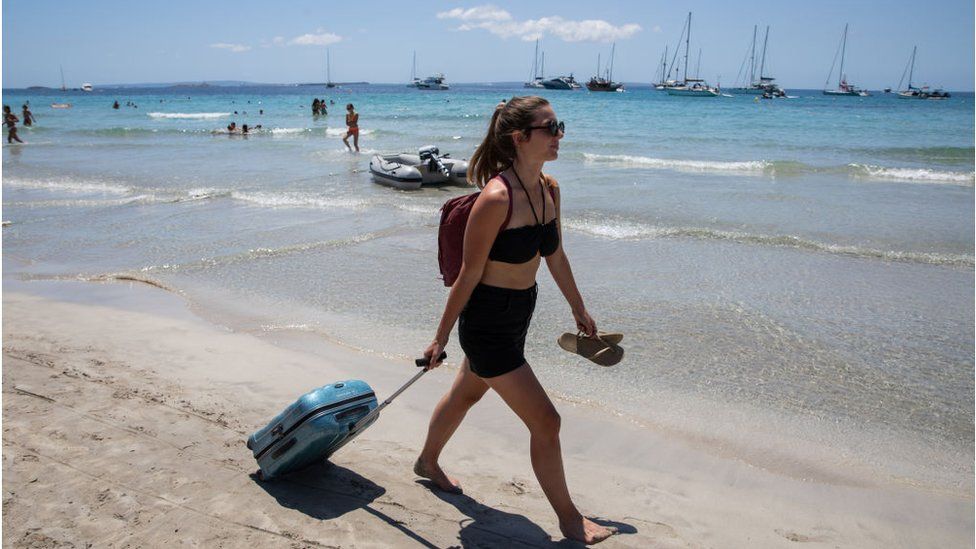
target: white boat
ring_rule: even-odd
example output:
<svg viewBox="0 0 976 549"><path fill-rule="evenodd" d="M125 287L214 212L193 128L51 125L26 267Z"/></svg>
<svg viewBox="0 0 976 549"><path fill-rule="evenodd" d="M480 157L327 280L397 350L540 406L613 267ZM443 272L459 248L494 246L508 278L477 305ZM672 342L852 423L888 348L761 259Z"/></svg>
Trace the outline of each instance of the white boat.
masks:
<svg viewBox="0 0 976 549"><path fill-rule="evenodd" d="M920 88L912 85L915 60L917 49L915 45L910 60L910 68L906 67L908 70L908 85L907 89L898 91L897 96L901 99L914 99L937 100L947 99L952 96L947 92L941 89L937 88L933 90L926 86ZM905 76L904 71L899 84L900 89Z"/></svg>
<svg viewBox="0 0 976 549"><path fill-rule="evenodd" d="M416 75L416 53L414 50L413 55L413 59L411 75L411 82L407 84L407 87L411 87L416 88L421 81Z"/></svg>
<svg viewBox="0 0 976 549"><path fill-rule="evenodd" d="M666 88L667 94L675 96L704 97L716 97L721 95L721 91L716 87L709 86L707 82L700 78L688 78L688 54L690 46L691 20L693 14L689 11L687 23L687 32L685 33L686 45L684 59L684 79L674 85ZM700 67L701 52L699 52L699 69Z"/></svg>
<svg viewBox="0 0 976 549"><path fill-rule="evenodd" d="M836 54L825 84L824 95L833 96L855 96L864 97L869 96L869 93L848 82L844 73L844 65L846 54L846 46L848 30L848 24L845 24L845 28L840 46L839 51L841 61L838 76L838 84L836 89L825 89L829 84L837 58Z"/></svg>
<svg viewBox="0 0 976 549"><path fill-rule="evenodd" d="M434 146L426 146L419 149L417 154L405 153L382 155L374 155L370 163L370 172L375 182L384 185L403 190L418 190L424 185L452 184L465 186L469 185L466 178L468 161L451 159L448 154L440 155L438 148Z"/></svg>
<svg viewBox="0 0 976 549"><path fill-rule="evenodd" d="M652 85L655 90L665 90L669 87L675 86L679 84L677 80L670 78L671 71L668 66L667 56L668 50L667 45L662 55L660 80ZM672 60L671 69L674 69L674 60ZM675 53L675 58L677 55L677 50Z"/></svg>
<svg viewBox="0 0 976 549"><path fill-rule="evenodd" d="M81 89L86 92L92 92L93 90L93 85L90 83L83 83Z"/></svg>
<svg viewBox="0 0 976 549"><path fill-rule="evenodd" d="M532 74L533 75L532 80L524 83L524 88L534 88L539 89L545 87L542 83L544 79L542 75L544 74L544 51L542 55L541 71L540 68L540 61L538 47L538 40L536 40Z"/></svg>
<svg viewBox="0 0 976 549"><path fill-rule="evenodd" d="M419 89L430 90L449 90L449 85L445 82L446 78L443 73L438 73L428 77L416 83L416 87Z"/></svg>
<svg viewBox="0 0 976 549"><path fill-rule="evenodd" d="M581 89L581 85L576 81L572 73L568 76L561 76L542 81L542 86L547 89L564 90L574 90Z"/></svg>
<svg viewBox="0 0 976 549"><path fill-rule="evenodd" d="M785 97L786 93L775 82L775 77L764 76L765 68L765 64L769 33L769 27L767 24L759 70L758 80L755 75L755 51L757 27L755 25L750 57L750 64L749 85L745 86L736 87L725 89L730 93L735 94L758 95L776 97Z"/></svg>

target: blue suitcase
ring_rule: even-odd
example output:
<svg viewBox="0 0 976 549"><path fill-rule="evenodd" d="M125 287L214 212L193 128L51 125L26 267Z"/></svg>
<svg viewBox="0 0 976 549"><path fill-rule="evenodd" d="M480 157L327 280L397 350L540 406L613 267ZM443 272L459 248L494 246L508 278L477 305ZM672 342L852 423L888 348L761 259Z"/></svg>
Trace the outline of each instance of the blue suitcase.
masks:
<svg viewBox="0 0 976 549"><path fill-rule="evenodd" d="M321 387L303 395L265 426L251 435L247 441L247 448L251 450L260 468L259 473L262 479L269 480L326 459L357 436L377 419L380 411L426 372L426 368L417 374L379 406L372 388L367 383L357 380L339 382ZM417 359L417 366L427 366L425 359Z"/></svg>

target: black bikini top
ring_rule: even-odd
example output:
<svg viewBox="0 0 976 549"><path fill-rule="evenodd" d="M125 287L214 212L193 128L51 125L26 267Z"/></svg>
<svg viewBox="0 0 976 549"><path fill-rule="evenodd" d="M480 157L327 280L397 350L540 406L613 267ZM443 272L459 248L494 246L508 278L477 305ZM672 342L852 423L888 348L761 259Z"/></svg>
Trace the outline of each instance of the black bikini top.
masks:
<svg viewBox="0 0 976 549"><path fill-rule="evenodd" d="M489 252L489 259L495 261L514 264L526 263L534 258L537 254L546 257L555 253L559 246L559 236L556 218L547 223L542 223L545 219L545 190L543 189L543 203L541 220L536 214L530 198L529 204L537 224L505 229L499 232ZM510 218L513 201L511 185L503 174L498 175L509 190L509 215L505 222L506 226ZM516 178L528 198L528 192L516 173ZM555 201L555 196L550 186L544 183L543 187L548 187Z"/></svg>

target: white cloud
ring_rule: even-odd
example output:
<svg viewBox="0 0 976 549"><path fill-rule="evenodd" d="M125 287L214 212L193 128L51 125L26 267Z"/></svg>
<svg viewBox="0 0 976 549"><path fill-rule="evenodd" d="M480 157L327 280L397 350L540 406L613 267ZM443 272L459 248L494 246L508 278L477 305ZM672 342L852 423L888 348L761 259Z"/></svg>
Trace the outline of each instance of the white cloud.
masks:
<svg viewBox="0 0 976 549"><path fill-rule="evenodd" d="M506 21L512 19L511 15L506 11L491 5L485 5L467 9L456 8L446 12L442 12L437 14L438 19L458 19L464 21Z"/></svg>
<svg viewBox="0 0 976 549"><path fill-rule="evenodd" d="M658 25L656 25L652 28L652 32L657 33L658 33L662 32L662 28Z"/></svg>
<svg viewBox="0 0 976 549"><path fill-rule="evenodd" d="M467 9L457 8L436 14L439 19L452 19L460 21L461 25L455 30L464 31L483 29L503 38L516 37L524 41L537 40L547 33L568 42L608 42L629 38L641 30L640 25L631 23L620 26L601 20L570 21L558 16L545 17L533 20L517 21L506 11L491 5L483 5Z"/></svg>
<svg viewBox="0 0 976 549"><path fill-rule="evenodd" d="M283 45L285 42L285 38L281 36L278 36L274 37L273 42L276 45Z"/></svg>
<svg viewBox="0 0 976 549"><path fill-rule="evenodd" d="M210 47L218 49L224 49L229 50L236 53L243 52L251 50L251 46L241 44L221 43L215 43L210 45Z"/></svg>
<svg viewBox="0 0 976 549"><path fill-rule="evenodd" d="M288 41L288 45L317 46L327 46L341 41L342 37L333 33L324 32L320 30L315 33L309 33L298 36ZM279 43L276 38L276 43Z"/></svg>

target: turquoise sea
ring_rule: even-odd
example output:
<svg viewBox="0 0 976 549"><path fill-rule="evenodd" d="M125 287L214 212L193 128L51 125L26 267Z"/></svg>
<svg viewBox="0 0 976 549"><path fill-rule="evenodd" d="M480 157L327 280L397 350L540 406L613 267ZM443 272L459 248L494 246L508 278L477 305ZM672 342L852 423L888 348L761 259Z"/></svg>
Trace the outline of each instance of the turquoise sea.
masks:
<svg viewBox="0 0 976 549"><path fill-rule="evenodd" d="M634 83L624 94L540 90L568 126L558 160L545 167L562 185L564 242L588 307L602 329L624 332L625 361L614 368L598 368L560 350L554 341L575 326L567 306L544 269L526 356L548 388L566 402L628 417L647 428L675 432L770 467L769 456L796 464L815 456L819 465L971 494L973 477L974 322L974 96L957 92L947 101L915 102L880 93L868 98L827 98L818 91L789 91L796 99L756 101L751 97L675 98ZM405 192L374 184L368 172L369 155L434 145L455 157L467 158L476 147L497 101L527 92L520 84L454 85L449 92L424 92L399 85L203 87L97 90L93 93L3 89L3 102L15 110L29 100L37 126L19 129L26 145L3 146L3 282L29 290L33 280L143 280L182 295L197 313L225 327L269 337L296 332L406 359L420 353L432 336L447 294L437 275L436 240L439 205L471 189L444 187ZM344 105L350 101L360 113L362 155L347 153L342 143ZM249 137L211 133L233 121L263 128ZM311 117L312 98L333 100L328 116ZM51 103L71 103L71 109L52 109ZM455 337L447 352L460 356Z"/></svg>

